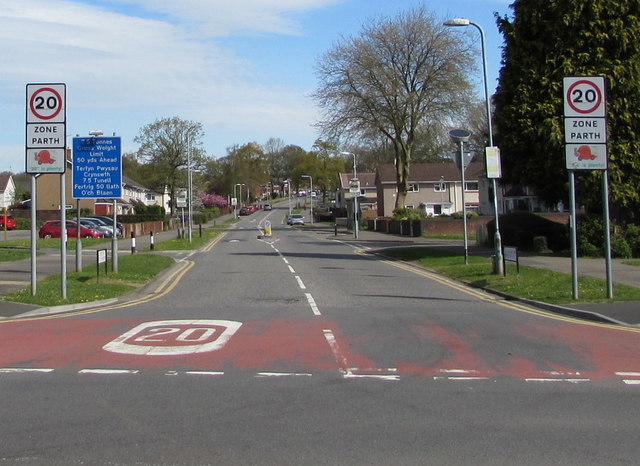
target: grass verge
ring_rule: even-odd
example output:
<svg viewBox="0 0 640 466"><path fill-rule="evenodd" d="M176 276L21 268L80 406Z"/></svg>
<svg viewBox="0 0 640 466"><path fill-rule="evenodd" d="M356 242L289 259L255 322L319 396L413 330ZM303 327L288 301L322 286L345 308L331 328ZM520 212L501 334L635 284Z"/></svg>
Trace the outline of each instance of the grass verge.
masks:
<svg viewBox="0 0 640 466"><path fill-rule="evenodd" d="M67 274L67 299L61 299L61 284L60 275L51 275L38 282L36 296L32 296L30 286L18 292L7 295L4 299L16 302L45 306L49 306L96 301L118 297L143 285L174 263L173 259L165 256L146 254L135 254L137 255L123 256L119 257L118 268L118 273L104 273L104 269L101 269L99 278L95 268L89 267L82 272L75 272Z"/></svg>
<svg viewBox="0 0 640 466"><path fill-rule="evenodd" d="M390 250L384 253L389 257L412 262L448 277L476 286L506 293L523 298L554 304L577 303L572 297L572 279L571 275L553 271L520 265L520 274L517 273L515 264L507 264L507 276L493 275L491 259L482 257L470 256L468 265L464 265L464 257L456 252L430 248L403 248ZM580 277L578 281L580 302L607 302L607 289L605 281L589 277ZM613 289L616 301L640 301L640 289L615 283Z"/></svg>
<svg viewBox="0 0 640 466"><path fill-rule="evenodd" d="M190 243L186 233L184 238L175 238L159 242L154 245L154 251L161 251L186 250L198 249L206 244L213 238L220 233L216 231L203 228L201 237L198 230L192 231L192 240ZM145 249L149 251L149 248Z"/></svg>

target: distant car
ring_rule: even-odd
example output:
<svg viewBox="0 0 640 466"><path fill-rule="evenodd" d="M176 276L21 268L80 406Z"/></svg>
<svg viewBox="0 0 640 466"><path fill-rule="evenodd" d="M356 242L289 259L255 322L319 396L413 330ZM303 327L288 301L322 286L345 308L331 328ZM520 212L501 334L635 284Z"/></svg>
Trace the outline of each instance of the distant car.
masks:
<svg viewBox="0 0 640 466"><path fill-rule="evenodd" d="M113 236L113 228L103 223L99 219L91 218L80 218L80 224L85 227L93 229L103 233L103 237L112 238Z"/></svg>
<svg viewBox="0 0 640 466"><path fill-rule="evenodd" d="M98 219L110 226L113 226L113 218L108 216L89 216L85 218L87 218L93 219L92 218ZM122 236L123 232L123 225L121 222L117 222L116 227L119 233L119 236Z"/></svg>
<svg viewBox="0 0 640 466"><path fill-rule="evenodd" d="M15 229L17 225L16 221L11 215L5 214L0 214L0 229L4 230L6 223L6 228L7 230L11 230Z"/></svg>
<svg viewBox="0 0 640 466"><path fill-rule="evenodd" d="M292 214L288 216L287 224L290 225L303 225L305 224L304 219L304 217L300 214Z"/></svg>
<svg viewBox="0 0 640 466"><path fill-rule="evenodd" d="M53 220L45 222L39 231L39 238L60 238L62 233L61 222L60 220ZM84 238L99 238L103 237L103 233L91 228L80 225L80 236ZM73 237L77 236L77 225L76 221L66 220L66 229L67 237Z"/></svg>
<svg viewBox="0 0 640 466"><path fill-rule="evenodd" d="M272 205L267 203L263 205L263 209L266 211L268 210L272 210Z"/></svg>
<svg viewBox="0 0 640 466"><path fill-rule="evenodd" d="M251 212L249 208L247 207L243 207L239 210L238 215L242 216L246 216L250 214Z"/></svg>

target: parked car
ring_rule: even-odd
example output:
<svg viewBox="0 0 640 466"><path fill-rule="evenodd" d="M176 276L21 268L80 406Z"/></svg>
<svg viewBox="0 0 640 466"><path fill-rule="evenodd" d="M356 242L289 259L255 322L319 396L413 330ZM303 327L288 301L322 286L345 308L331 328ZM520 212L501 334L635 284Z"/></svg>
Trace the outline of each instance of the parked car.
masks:
<svg viewBox="0 0 640 466"><path fill-rule="evenodd" d="M271 204L265 203L263 206L263 208L265 211L270 210L272 210L272 208Z"/></svg>
<svg viewBox="0 0 640 466"><path fill-rule="evenodd" d="M85 227L90 228L102 232L104 237L111 238L113 237L113 228L105 224L101 224L99 219L91 218L80 218L80 224Z"/></svg>
<svg viewBox="0 0 640 466"><path fill-rule="evenodd" d="M303 225L305 224L303 215L299 214L292 214L288 216L287 224L290 225Z"/></svg>
<svg viewBox="0 0 640 466"><path fill-rule="evenodd" d="M249 208L247 207L243 207L239 210L238 215L243 216L249 215L251 212Z"/></svg>
<svg viewBox="0 0 640 466"><path fill-rule="evenodd" d="M44 223L39 231L39 238L60 238L62 233L61 222L60 220L52 220ZM80 236L84 238L99 238L103 237L103 233L91 228L88 228L80 224ZM77 237L77 225L76 221L66 220L66 229L67 237Z"/></svg>
<svg viewBox="0 0 640 466"><path fill-rule="evenodd" d="M110 226L113 226L113 218L108 216L88 216L85 218L93 218L98 219ZM123 225L121 222L117 222L116 226L118 230L119 234L119 236L122 236L123 232Z"/></svg>
<svg viewBox="0 0 640 466"><path fill-rule="evenodd" d="M13 217L13 216L6 214L0 214L0 229L4 230L6 223L6 228L7 230L11 230L15 229L17 225L16 221Z"/></svg>

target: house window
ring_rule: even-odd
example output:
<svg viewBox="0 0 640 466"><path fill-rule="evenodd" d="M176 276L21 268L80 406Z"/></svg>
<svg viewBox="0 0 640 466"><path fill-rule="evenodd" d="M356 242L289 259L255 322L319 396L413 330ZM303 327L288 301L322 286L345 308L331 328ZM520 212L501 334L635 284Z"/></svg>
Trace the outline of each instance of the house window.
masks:
<svg viewBox="0 0 640 466"><path fill-rule="evenodd" d="M414 205L405 205L404 207L407 209L414 209Z"/></svg>
<svg viewBox="0 0 640 466"><path fill-rule="evenodd" d="M155 201L155 194L153 193L146 193L146 197L145 195L147 201Z"/></svg>
<svg viewBox="0 0 640 466"><path fill-rule="evenodd" d="M407 192L419 192L419 184L417 183L409 183Z"/></svg>
<svg viewBox="0 0 640 466"><path fill-rule="evenodd" d="M478 182L465 182L465 191L479 191Z"/></svg>
<svg viewBox="0 0 640 466"><path fill-rule="evenodd" d="M434 191L437 192L446 192L447 188L447 187L446 183L442 182L440 182L435 184L434 185Z"/></svg>

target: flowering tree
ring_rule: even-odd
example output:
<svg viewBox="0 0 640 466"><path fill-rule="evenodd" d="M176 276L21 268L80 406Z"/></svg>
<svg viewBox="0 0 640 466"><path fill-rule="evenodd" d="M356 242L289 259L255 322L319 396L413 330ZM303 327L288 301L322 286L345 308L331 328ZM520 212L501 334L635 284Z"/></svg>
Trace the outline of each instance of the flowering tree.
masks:
<svg viewBox="0 0 640 466"><path fill-rule="evenodd" d="M228 201L226 197L214 193L212 194L201 192L199 196L205 208L218 207L225 207L228 205Z"/></svg>

